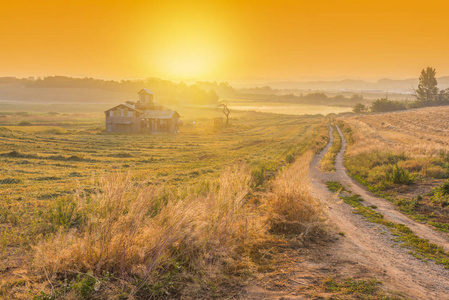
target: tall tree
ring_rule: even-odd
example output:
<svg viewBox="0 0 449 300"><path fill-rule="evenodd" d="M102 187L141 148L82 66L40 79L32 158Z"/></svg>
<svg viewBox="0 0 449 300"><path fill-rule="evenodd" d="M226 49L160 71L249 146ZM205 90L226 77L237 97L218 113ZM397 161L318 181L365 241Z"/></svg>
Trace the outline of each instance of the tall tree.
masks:
<svg viewBox="0 0 449 300"><path fill-rule="evenodd" d="M428 68L422 70L419 80L418 88L415 90L417 99L419 106L430 106L436 104L438 97L438 89L437 85L438 83L436 77L436 70L430 67L426 67Z"/></svg>

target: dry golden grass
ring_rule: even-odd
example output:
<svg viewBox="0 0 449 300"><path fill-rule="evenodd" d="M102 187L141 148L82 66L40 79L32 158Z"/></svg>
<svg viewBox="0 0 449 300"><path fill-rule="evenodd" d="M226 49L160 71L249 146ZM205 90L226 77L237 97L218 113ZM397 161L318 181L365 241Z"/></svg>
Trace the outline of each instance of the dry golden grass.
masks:
<svg viewBox="0 0 449 300"><path fill-rule="evenodd" d="M323 232L324 211L320 201L314 198L310 189L310 184L308 175L310 162L313 157L313 152L308 150L301 158L297 159L291 167L285 170L276 177L272 184L271 194L269 196L268 204L270 216L269 218L270 228L272 232L289 233L296 233L301 234L306 237L309 235L314 236Z"/></svg>
<svg viewBox="0 0 449 300"><path fill-rule="evenodd" d="M353 128L355 144L348 148L347 155L352 156L362 153L377 151L384 151L388 150L394 153L404 153L412 157L438 155L441 150L449 151L449 141L447 138L449 134L449 107L433 107L401 112L347 117L343 120Z"/></svg>
<svg viewBox="0 0 449 300"><path fill-rule="evenodd" d="M207 189L196 195L187 196L168 194L162 189L151 186L136 186L129 176L118 173L100 179L97 193L90 197L82 193L77 194L75 215L79 214L84 221L75 228L61 231L52 238L38 245L35 252L34 266L55 278L66 273L90 273L101 278L104 274L112 274L123 282L127 282L136 277L142 279L145 284L153 285L169 272L179 272L176 277L182 277L207 271L213 273L220 271L220 264L234 256L236 248L261 236L261 217L245 204L245 197L249 190L250 175L246 167L234 167L225 169L218 182L212 182ZM213 277L217 274L207 274L207 277Z"/></svg>
<svg viewBox="0 0 449 300"><path fill-rule="evenodd" d="M201 286L210 281L217 283L229 273L250 272L250 258L246 257L251 247L268 239L268 232L283 234L298 234L304 238L315 237L324 232L323 207L312 196L308 179L309 166L313 153L308 151L274 179L271 186L271 192L262 197L258 204L247 200L251 181L250 170L245 165L225 168L218 181L204 182L195 188L168 192L161 187L149 186L136 184L129 174L116 173L99 179L95 193L89 195L80 190L76 195L74 207L66 226L52 237L35 246L33 266L52 282L66 278L74 278L74 274L83 274L95 278L90 287L92 293L101 298L116 296L119 290L126 289L129 297L145 298L156 296L163 290L178 298L185 293L192 297L192 291L200 292ZM73 284L70 292L59 296L63 298L79 295ZM172 284L164 282L169 277Z"/></svg>

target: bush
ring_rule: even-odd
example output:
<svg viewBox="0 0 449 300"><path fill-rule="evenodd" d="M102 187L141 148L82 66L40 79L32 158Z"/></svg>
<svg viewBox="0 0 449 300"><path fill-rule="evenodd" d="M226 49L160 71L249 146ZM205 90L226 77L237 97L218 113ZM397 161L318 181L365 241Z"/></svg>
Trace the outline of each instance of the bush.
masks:
<svg viewBox="0 0 449 300"><path fill-rule="evenodd" d="M386 171L384 181L388 184L404 184L409 185L413 183L416 177L415 175L411 175L408 170L401 168L396 164L391 172Z"/></svg>
<svg viewBox="0 0 449 300"><path fill-rule="evenodd" d="M384 98L376 100L372 103L371 107L371 111L374 112L386 112L395 111L406 110L406 105L402 102L390 100Z"/></svg>
<svg viewBox="0 0 449 300"><path fill-rule="evenodd" d="M367 108L364 104L360 103L356 103L353 108L353 112L358 114L361 113L365 113L367 112Z"/></svg>
<svg viewBox="0 0 449 300"><path fill-rule="evenodd" d="M442 185L438 187L433 190L433 195L431 198L431 200L435 203L439 204L444 207L448 205L449 205L449 181L447 181L442 184Z"/></svg>
<svg viewBox="0 0 449 300"><path fill-rule="evenodd" d="M33 124L29 122L25 121L23 121L19 123L18 126L32 126Z"/></svg>

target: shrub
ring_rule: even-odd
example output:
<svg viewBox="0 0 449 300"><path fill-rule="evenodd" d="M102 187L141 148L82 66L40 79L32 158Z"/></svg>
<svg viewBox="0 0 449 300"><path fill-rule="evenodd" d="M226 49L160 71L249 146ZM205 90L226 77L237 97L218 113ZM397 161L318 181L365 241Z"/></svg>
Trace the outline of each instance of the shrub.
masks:
<svg viewBox="0 0 449 300"><path fill-rule="evenodd" d="M391 172L387 171L385 174L385 183L392 184L404 184L409 185L413 183L416 177L415 175L411 175L408 170L401 168L400 168L396 163Z"/></svg>
<svg viewBox="0 0 449 300"><path fill-rule="evenodd" d="M444 207L448 205L449 205L449 181L446 181L441 185L433 190L433 195L431 198L431 200L435 203L439 204Z"/></svg>
<svg viewBox="0 0 449 300"><path fill-rule="evenodd" d="M367 109L365 105L361 103L356 103L353 108L353 112L359 114L359 113L363 113L367 112Z"/></svg>
<svg viewBox="0 0 449 300"><path fill-rule="evenodd" d="M371 111L374 112L386 112L393 111L406 110L406 106L404 103L397 101L389 100L385 98L384 98L376 100L372 103L371 107Z"/></svg>
<svg viewBox="0 0 449 300"><path fill-rule="evenodd" d="M18 126L32 126L33 124L29 122L25 121L23 121L19 123Z"/></svg>
<svg viewBox="0 0 449 300"><path fill-rule="evenodd" d="M449 163L449 151L446 151L441 149L439 155L440 157L444 162Z"/></svg>

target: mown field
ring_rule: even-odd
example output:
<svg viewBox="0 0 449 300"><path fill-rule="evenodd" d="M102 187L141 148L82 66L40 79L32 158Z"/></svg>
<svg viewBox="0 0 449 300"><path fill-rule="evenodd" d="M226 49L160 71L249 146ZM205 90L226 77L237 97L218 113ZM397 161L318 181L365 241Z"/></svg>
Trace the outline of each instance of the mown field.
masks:
<svg viewBox="0 0 449 300"><path fill-rule="evenodd" d="M232 111L230 126L225 128L213 128L213 118L220 115L220 110L209 108L183 108L180 112L184 125L178 134L104 134L103 114L75 113L0 113L0 271L3 275L0 281L0 295L21 298L25 294L38 296L39 290L33 283L43 276L49 276L48 281L40 281L43 290L53 297L57 295L51 282L59 282L59 291L66 289L68 285L61 284L60 260L44 256L57 248L57 238L62 233L68 238L75 231L83 232L99 230L91 221L95 219L99 225L104 215L95 214L91 206L98 200L98 205L106 205L105 194L115 197L120 193L141 199L138 190L156 194L150 207L141 209L156 216L164 211L158 206L171 204L170 195L186 197L197 196L206 189L209 203L213 189L209 186L214 182L223 182L223 171L229 179L236 176L231 196L263 193L269 187L268 183L282 167L291 163L308 149L317 149L325 146L327 126L322 116L296 116ZM123 286L124 273L134 276L140 272L111 264L103 269L97 263L96 268L80 267L75 263L66 269L77 270L103 278L122 278L121 290L108 291L105 296L132 293ZM87 286L88 292L92 292L97 281L90 282L89 276L80 278L65 274L65 280L71 279L71 289L76 289L79 297ZM147 219L143 215L130 220L126 228L135 226L138 219L142 221L141 228L150 228ZM145 297L168 291L157 286L157 281L146 290ZM114 208L116 213L125 210L124 214L136 209L130 201L123 206ZM112 180L118 180L114 186L115 192L105 191ZM110 222L120 220L120 215L108 216ZM80 241L67 239L62 245L75 244ZM170 261L168 269L184 263ZM50 275L46 274L48 265L56 266ZM223 221L224 227L230 226L227 221ZM249 172L249 179L242 173ZM121 275L113 272L121 269ZM149 205L147 200L140 205ZM172 214L177 211L171 206ZM173 251L173 245L166 251Z"/></svg>
<svg viewBox="0 0 449 300"><path fill-rule="evenodd" d="M398 205L398 209L421 221L426 222L443 231L449 232L449 168L449 142L448 138L449 130L449 107L434 107L402 112L346 117L341 119L346 136L350 143L346 155L346 166L352 176L365 185L372 191L392 201Z"/></svg>

